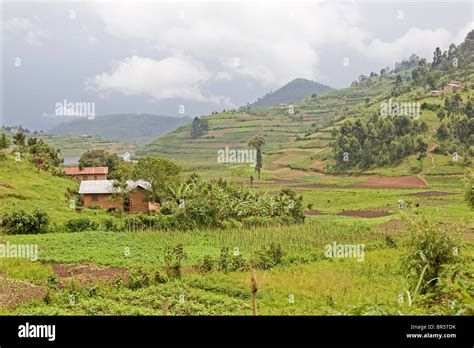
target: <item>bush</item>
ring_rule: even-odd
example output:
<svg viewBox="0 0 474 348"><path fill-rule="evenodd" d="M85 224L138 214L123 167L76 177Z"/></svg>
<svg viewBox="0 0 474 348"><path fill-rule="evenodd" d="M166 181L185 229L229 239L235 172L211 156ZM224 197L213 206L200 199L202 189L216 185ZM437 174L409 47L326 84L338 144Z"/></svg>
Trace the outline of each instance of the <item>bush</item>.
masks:
<svg viewBox="0 0 474 348"><path fill-rule="evenodd" d="M240 253L235 254L235 253L230 251L229 247L222 247L221 250L220 256L217 262L218 264L218 269L226 273L229 272L242 271L248 269L248 265Z"/></svg>
<svg viewBox="0 0 474 348"><path fill-rule="evenodd" d="M178 210L179 208L177 203L173 201L166 201L166 202L162 204L160 209L160 213L164 215L170 215L175 214Z"/></svg>
<svg viewBox="0 0 474 348"><path fill-rule="evenodd" d="M119 230L118 226L115 224L112 218L108 218L103 221L103 225L105 229L105 230L110 231L115 231Z"/></svg>
<svg viewBox="0 0 474 348"><path fill-rule="evenodd" d="M143 268L139 267L140 268L132 269L129 273L129 280L128 287L133 290L139 289L150 285L150 279L148 274Z"/></svg>
<svg viewBox="0 0 474 348"><path fill-rule="evenodd" d="M404 258L403 265L408 274L407 278L409 283L410 291L412 290L414 298L418 293L424 294L432 290L437 284L444 269L451 264L455 264L459 259L461 240L457 234L451 232L452 227L444 225L439 222L433 223L422 220L420 221L412 221L409 225L410 238L408 244L409 248Z"/></svg>
<svg viewBox="0 0 474 348"><path fill-rule="evenodd" d="M70 232L79 232L89 230L94 230L98 228L97 224L89 219L84 217L81 218L71 219L65 224L66 231L67 230Z"/></svg>
<svg viewBox="0 0 474 348"><path fill-rule="evenodd" d="M153 276L154 282L158 284L162 284L168 282L169 280L168 276L159 269L158 269L154 272Z"/></svg>
<svg viewBox="0 0 474 348"><path fill-rule="evenodd" d="M200 270L203 272L211 272L214 268L216 261L213 257L209 255L205 255L203 259L202 263L200 266Z"/></svg>
<svg viewBox="0 0 474 348"><path fill-rule="evenodd" d="M1 224L9 234L34 234L46 232L50 221L48 214L44 211L40 209L35 209L31 215L21 209L5 212Z"/></svg>
<svg viewBox="0 0 474 348"><path fill-rule="evenodd" d="M282 263L283 256L284 252L280 244L271 243L269 247L263 247L257 254L258 256L256 262L254 262L255 266L260 268L267 269L274 267Z"/></svg>
<svg viewBox="0 0 474 348"><path fill-rule="evenodd" d="M181 262L189 257L186 253L182 244L178 244L174 247L170 248L170 247L166 248L164 257L166 274L171 278L181 278Z"/></svg>

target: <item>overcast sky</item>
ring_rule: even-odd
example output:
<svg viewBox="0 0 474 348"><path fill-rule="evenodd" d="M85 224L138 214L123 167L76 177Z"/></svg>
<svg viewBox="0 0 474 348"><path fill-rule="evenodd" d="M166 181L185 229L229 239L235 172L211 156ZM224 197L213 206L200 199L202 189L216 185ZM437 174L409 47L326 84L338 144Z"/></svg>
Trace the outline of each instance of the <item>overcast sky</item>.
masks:
<svg viewBox="0 0 474 348"><path fill-rule="evenodd" d="M346 87L361 74L369 74L415 53L431 60L433 49L438 46L445 50L452 43L460 43L473 27L473 6L471 1L457 2L325 2L285 3L264 2L202 3L132 2L3 2L2 24L2 110L0 124L13 125L22 124L32 128L45 128L56 120L55 104L62 101L95 103L95 114L143 112L170 116L198 116L244 105L296 78L306 78L337 88ZM347 67L343 64L345 57L349 63Z"/></svg>

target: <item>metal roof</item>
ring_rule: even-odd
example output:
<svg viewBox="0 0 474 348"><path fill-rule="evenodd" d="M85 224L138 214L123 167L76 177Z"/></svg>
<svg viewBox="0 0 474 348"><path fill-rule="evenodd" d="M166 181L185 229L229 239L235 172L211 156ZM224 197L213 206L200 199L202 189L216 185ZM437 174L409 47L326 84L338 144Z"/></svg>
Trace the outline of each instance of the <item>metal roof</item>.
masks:
<svg viewBox="0 0 474 348"><path fill-rule="evenodd" d="M109 194L118 193L122 190L118 187L114 187L114 180L89 180L85 181L81 181L79 190L79 194ZM149 182L142 180L132 181L134 180L127 180L127 191L129 191L139 187L146 190L151 190L151 185Z"/></svg>

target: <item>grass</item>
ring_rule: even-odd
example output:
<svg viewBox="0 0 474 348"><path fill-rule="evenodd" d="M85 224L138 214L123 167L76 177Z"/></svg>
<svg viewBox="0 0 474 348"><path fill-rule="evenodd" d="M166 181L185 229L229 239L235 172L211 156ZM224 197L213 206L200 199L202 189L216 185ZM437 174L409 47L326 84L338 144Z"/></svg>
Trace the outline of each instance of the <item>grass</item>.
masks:
<svg viewBox="0 0 474 348"><path fill-rule="evenodd" d="M288 259L295 261L308 261L316 259L322 255L325 245L333 242L346 243L381 242L384 237L383 232L369 227L362 222L357 223L340 221L339 223L328 222L309 223L299 226L280 227L249 230L234 229L222 230L125 232L107 232L103 231L68 233L54 233L39 235L27 235L3 236L4 240L16 244L37 244L39 260L43 262L73 263L92 262L100 265L130 268L140 266L152 269L164 264L163 256L166 248L180 243L184 245L189 258L184 261L186 265L199 265L205 255L218 256L222 247L238 248L243 257L248 259L263 247L273 243L281 244L282 248L286 251ZM130 257L125 257L125 248L130 248Z"/></svg>

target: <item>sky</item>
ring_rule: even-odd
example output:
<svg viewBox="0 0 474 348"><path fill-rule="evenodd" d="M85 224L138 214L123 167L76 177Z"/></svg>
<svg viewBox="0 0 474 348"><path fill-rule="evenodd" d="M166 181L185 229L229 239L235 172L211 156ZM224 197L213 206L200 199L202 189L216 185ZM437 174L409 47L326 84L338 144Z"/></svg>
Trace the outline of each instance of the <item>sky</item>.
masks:
<svg viewBox="0 0 474 348"><path fill-rule="evenodd" d="M41 1L29 2L3 1L2 5L1 62L1 106L0 125L23 125L32 129L47 129L71 116L58 116L57 103L87 103L94 106L95 114L146 113L161 115L193 117L242 106L296 78L305 78L337 88L347 87L362 74L367 75L408 57L414 53L431 61L434 47L446 50L451 43L460 44L473 26L473 3L446 1L391 2L383 1L274 2L270 1L215 2L113 1L100 2L90 1Z"/></svg>

